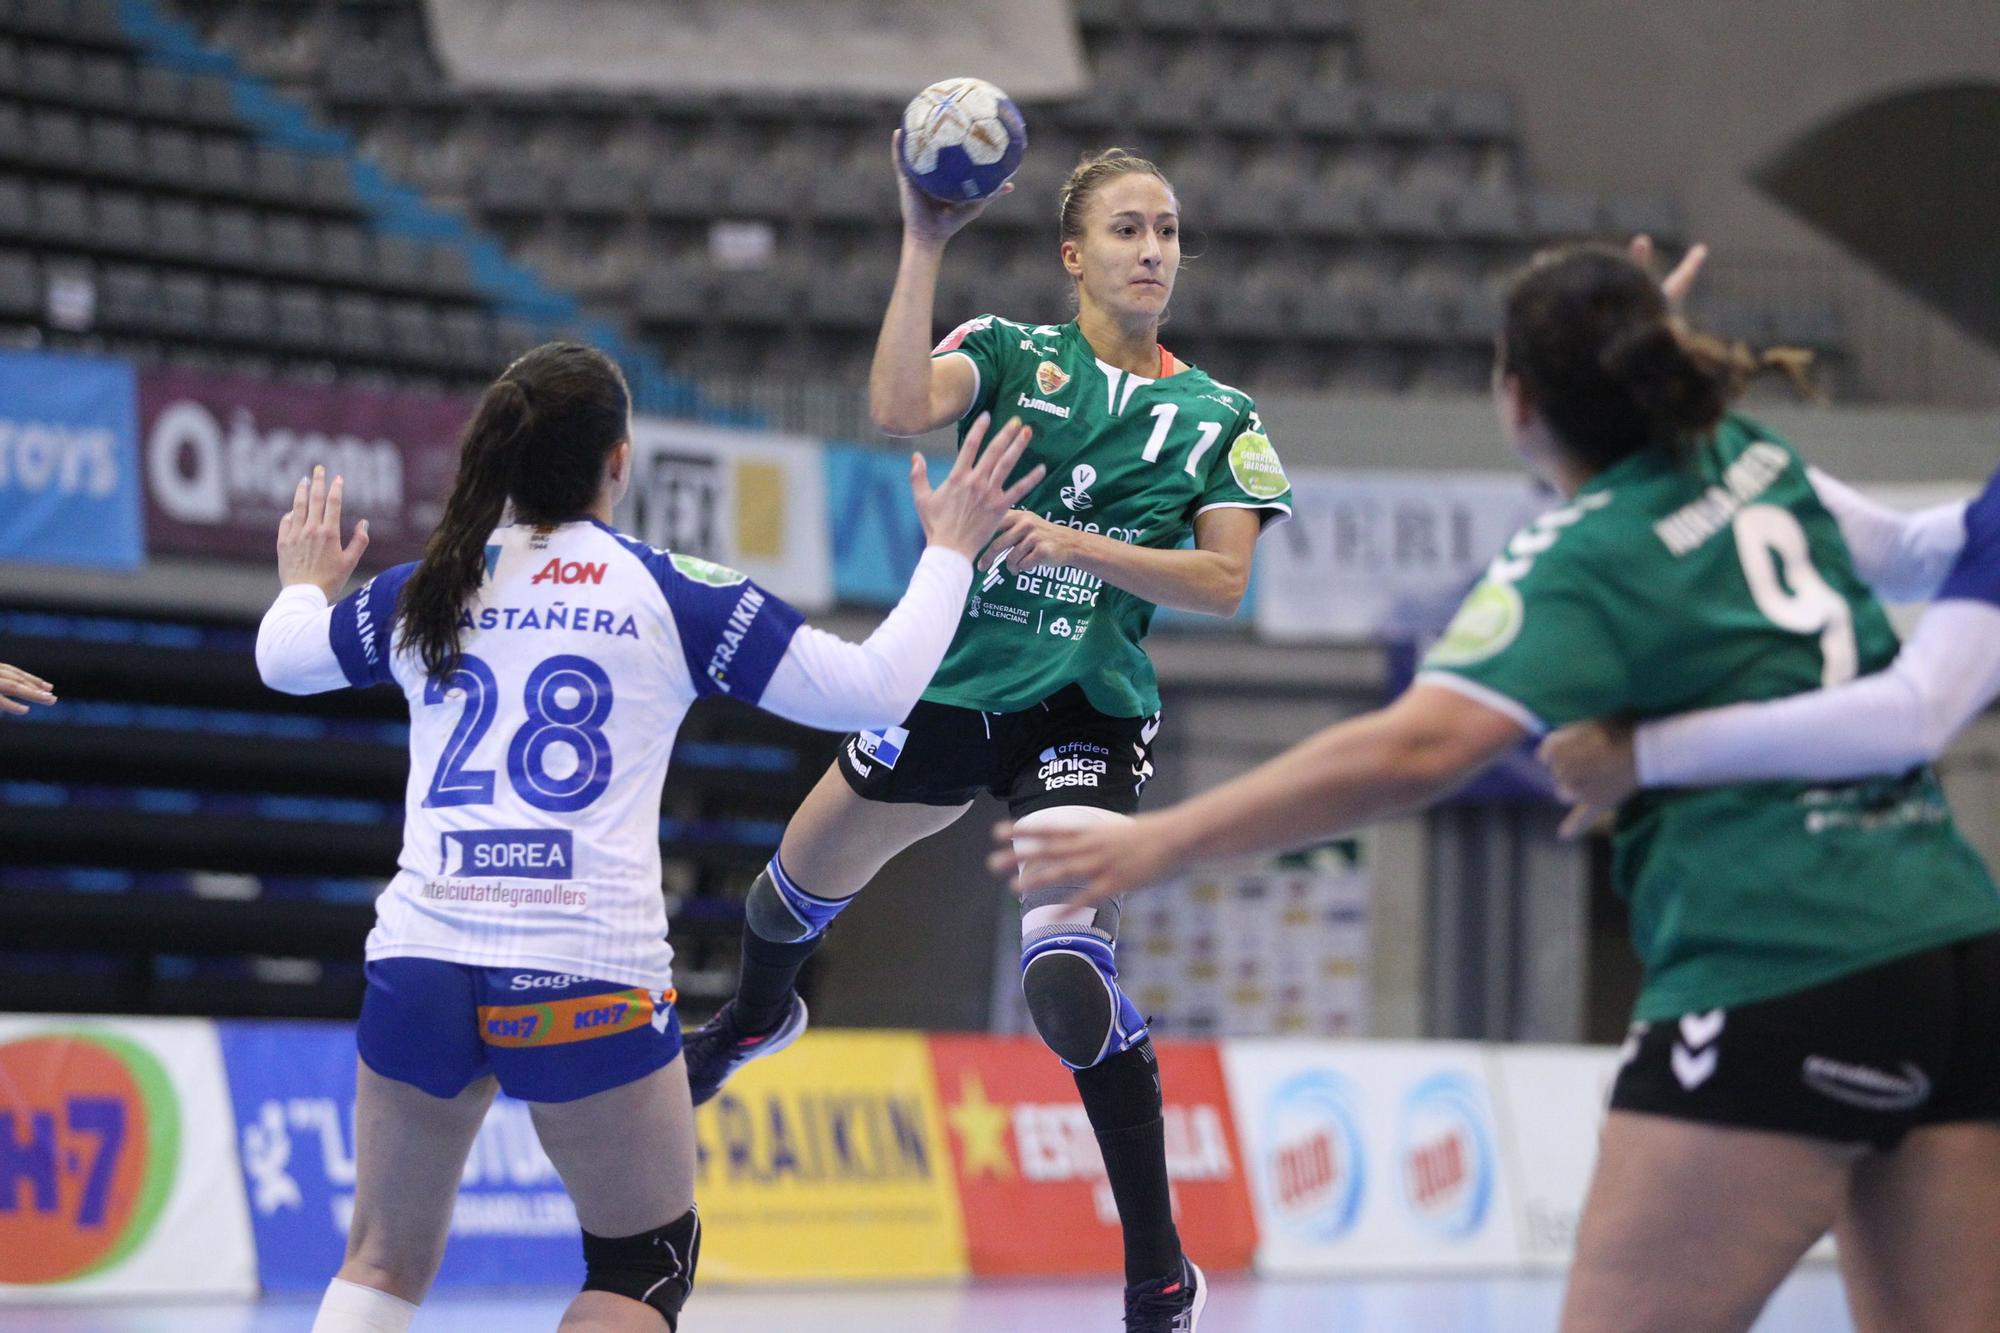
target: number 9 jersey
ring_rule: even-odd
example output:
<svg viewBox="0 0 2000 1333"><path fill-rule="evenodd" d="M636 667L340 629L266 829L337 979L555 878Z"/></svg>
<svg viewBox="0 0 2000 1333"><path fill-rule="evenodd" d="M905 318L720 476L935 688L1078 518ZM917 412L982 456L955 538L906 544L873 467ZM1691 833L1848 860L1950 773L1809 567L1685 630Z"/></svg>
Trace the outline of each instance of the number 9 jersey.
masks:
<svg viewBox="0 0 2000 1333"><path fill-rule="evenodd" d="M1452 688L1516 719L1531 733L1598 716L1641 720L1728 704L1784 698L1881 670L1897 655L1896 637L1793 448L1756 423L1731 415L1683 466L1652 449L1618 462L1509 541L1425 660L1418 680ZM1635 1017L1650 1022L1781 996L2000 925L1991 879L1954 827L1934 773L1922 765L1896 776L1837 783L1772 782L1645 790L1621 806L1614 842L1614 884L1630 903L1632 936L1647 973Z"/></svg>
<svg viewBox="0 0 2000 1333"><path fill-rule="evenodd" d="M671 985L659 849L660 795L677 729L694 698L721 693L757 704L802 621L797 611L732 570L644 545L591 520L549 528L503 526L488 540L485 581L460 616L461 665L447 679L427 679L420 661L392 645L397 597L415 565L390 568L331 608L330 653L347 685L395 684L409 700L411 761L399 871L381 898L367 958L418 956L475 965L536 969L660 989ZM285 593L318 599L310 586Z"/></svg>

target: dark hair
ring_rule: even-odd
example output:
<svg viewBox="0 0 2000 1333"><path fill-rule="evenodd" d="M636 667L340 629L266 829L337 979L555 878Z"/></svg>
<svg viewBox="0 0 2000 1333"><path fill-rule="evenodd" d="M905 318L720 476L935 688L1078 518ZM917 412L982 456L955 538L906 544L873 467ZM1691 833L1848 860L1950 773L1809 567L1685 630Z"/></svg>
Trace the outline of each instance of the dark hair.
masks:
<svg viewBox="0 0 2000 1333"><path fill-rule="evenodd" d="M1575 246L1538 254L1512 282L1506 302L1499 361L1501 371L1518 377L1525 396L1573 456L1599 470L1643 449L1662 449L1681 460L1693 441L1713 430L1759 364L1756 356L1687 330L1669 308L1657 279L1623 252L1606 246Z"/></svg>
<svg viewBox="0 0 2000 1333"><path fill-rule="evenodd" d="M629 394L620 368L600 350L573 342L548 342L521 355L486 389L461 437L458 471L438 526L429 539L421 562L404 586L398 604L399 646L417 651L430 678L439 679L454 673L460 662L459 624L465 602L476 592L485 574L484 547L511 499L516 521L547 526L569 521L584 513L600 491L606 457L628 434Z"/></svg>

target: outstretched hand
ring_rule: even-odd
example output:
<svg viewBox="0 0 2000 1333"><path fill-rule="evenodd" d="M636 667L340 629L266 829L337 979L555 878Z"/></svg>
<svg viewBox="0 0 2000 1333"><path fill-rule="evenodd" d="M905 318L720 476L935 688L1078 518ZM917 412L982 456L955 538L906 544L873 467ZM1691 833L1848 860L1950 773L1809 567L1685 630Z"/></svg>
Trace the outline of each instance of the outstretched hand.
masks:
<svg viewBox="0 0 2000 1333"><path fill-rule="evenodd" d="M0 663L0 713L20 715L30 712L29 704L53 705L56 701L52 684L19 668Z"/></svg>
<svg viewBox="0 0 2000 1333"><path fill-rule="evenodd" d="M368 545L367 520L359 521L350 540L343 546L340 535L344 478L336 475L328 485L325 467L316 465L310 477L302 479L296 488L293 507L281 519L277 541L279 575L282 585L312 584L321 588L330 603L337 599Z"/></svg>
<svg viewBox="0 0 2000 1333"><path fill-rule="evenodd" d="M1083 907L1167 880L1179 869L1154 823L1158 816L1143 816L1133 820L1104 821L1066 828L1039 828L1026 832L1010 821L996 824L993 835L999 846L988 856L988 869L999 876L1016 876L1013 888L1019 893L1059 886L1076 886L1068 906Z"/></svg>
<svg viewBox="0 0 2000 1333"><path fill-rule="evenodd" d="M1011 485L1004 484L1019 463L1033 433L1017 417L1005 424L982 453L981 446L990 423L990 414L982 413L968 430L948 476L933 490L922 454L911 454L910 487L917 512L929 544L957 550L972 560L985 547L1010 509L1042 480L1047 469L1039 463Z"/></svg>
<svg viewBox="0 0 2000 1333"><path fill-rule="evenodd" d="M1661 285L1669 306L1676 313L1680 313L1698 275L1709 257L1709 248L1702 242L1689 247L1675 267L1662 281ZM1628 251L1632 258L1644 268L1651 269L1655 255L1654 243L1649 235L1641 234L1632 238L1628 245Z"/></svg>

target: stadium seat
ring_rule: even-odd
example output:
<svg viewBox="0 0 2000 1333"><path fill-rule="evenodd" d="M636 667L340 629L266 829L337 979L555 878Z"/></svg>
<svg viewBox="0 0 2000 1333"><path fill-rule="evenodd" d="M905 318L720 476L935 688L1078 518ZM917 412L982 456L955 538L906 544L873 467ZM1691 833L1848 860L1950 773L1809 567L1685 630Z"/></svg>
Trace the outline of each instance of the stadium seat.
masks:
<svg viewBox="0 0 2000 1333"><path fill-rule="evenodd" d="M1475 189L1457 197L1452 204L1453 226L1456 234L1468 239L1483 241L1516 241L1523 236L1523 202L1512 190Z"/></svg>
<svg viewBox="0 0 2000 1333"><path fill-rule="evenodd" d="M297 275L313 274L317 266L310 229L303 217L294 214L272 213L264 223L262 255L265 266L274 272Z"/></svg>
<svg viewBox="0 0 2000 1333"><path fill-rule="evenodd" d="M88 145L86 159L90 172L100 180L130 183L144 178L145 166L137 127L131 121L97 117L87 125Z"/></svg>
<svg viewBox="0 0 2000 1333"><path fill-rule="evenodd" d="M1285 31L1283 7L1279 0L1223 0L1216 5L1213 21L1218 31L1250 35L1275 35Z"/></svg>
<svg viewBox="0 0 2000 1333"><path fill-rule="evenodd" d="M1483 142L1511 140L1517 132L1511 99L1503 93L1460 90L1444 94L1444 118L1452 133L1463 140Z"/></svg>
<svg viewBox="0 0 2000 1333"><path fill-rule="evenodd" d="M280 287L276 294L274 316L274 337L279 345L293 352L312 353L322 350L328 342L327 313L323 297L314 289L302 287Z"/></svg>
<svg viewBox="0 0 2000 1333"><path fill-rule="evenodd" d="M150 252L152 244L151 218L144 197L132 190L99 190L95 197L93 239L104 251L130 256L140 256Z"/></svg>
<svg viewBox="0 0 2000 1333"><path fill-rule="evenodd" d="M415 365L441 364L446 361L441 333L436 317L429 304L419 301L396 301L387 307L387 331L390 350L401 361Z"/></svg>
<svg viewBox="0 0 2000 1333"><path fill-rule="evenodd" d="M192 123L208 127L238 129L233 88L225 77L217 75L194 75L188 81L185 114Z"/></svg>
<svg viewBox="0 0 2000 1333"><path fill-rule="evenodd" d="M210 211L210 257L220 267L243 270L256 269L264 264L262 230L257 217L247 209L236 207L219 207Z"/></svg>
<svg viewBox="0 0 2000 1333"><path fill-rule="evenodd" d="M1580 238L1595 235L1598 229L1598 207L1594 197L1579 193L1552 191L1541 191L1531 195L1527 202L1526 224L1531 239L1538 241Z"/></svg>
<svg viewBox="0 0 2000 1333"><path fill-rule="evenodd" d="M136 332L153 329L159 317L160 300L157 276L150 268L132 264L109 264L103 268L99 282L97 314L99 324L107 329Z"/></svg>
<svg viewBox="0 0 2000 1333"><path fill-rule="evenodd" d="M74 111L40 108L29 112L28 129L32 159L46 168L66 172L75 170L87 160L87 145L82 116Z"/></svg>
<svg viewBox="0 0 2000 1333"><path fill-rule="evenodd" d="M199 206L191 201L165 198L155 201L153 209L154 241L157 252L163 256L186 261L200 261L209 255L210 241L207 220Z"/></svg>
<svg viewBox="0 0 2000 1333"><path fill-rule="evenodd" d="M1368 118L1376 133L1385 137L1423 139L1433 136L1442 129L1443 109L1438 95L1425 91L1390 88L1375 88L1367 94Z"/></svg>
<svg viewBox="0 0 2000 1333"><path fill-rule="evenodd" d="M0 162L15 166L24 166L34 161L26 113L21 106L11 103L0 103Z"/></svg>
<svg viewBox="0 0 2000 1333"><path fill-rule="evenodd" d="M189 77L181 71L156 64L140 64L135 71L134 90L134 109L137 115L149 121L180 123L188 119L189 93Z"/></svg>
<svg viewBox="0 0 2000 1333"><path fill-rule="evenodd" d="M615 164L591 160L561 178L558 202L563 211L573 214L622 216L635 208L642 194L642 183L637 177Z"/></svg>
<svg viewBox="0 0 2000 1333"><path fill-rule="evenodd" d="M444 359L461 371L475 375L491 375L496 369L491 324L481 313L465 310L452 310L443 314L439 321L439 338Z"/></svg>
<svg viewBox="0 0 2000 1333"><path fill-rule="evenodd" d="M211 282L205 275L189 273L171 273L162 279L159 291L159 313L154 325L162 332L191 339L210 332L213 294Z"/></svg>
<svg viewBox="0 0 2000 1333"><path fill-rule="evenodd" d="M1445 234L1444 217L1446 196L1435 186L1413 188L1395 187L1380 192L1374 197L1373 209L1376 228L1383 235L1407 240L1430 241L1442 238Z"/></svg>
<svg viewBox="0 0 2000 1333"><path fill-rule="evenodd" d="M144 136L143 156L145 179L154 183L185 190L197 177L199 166L195 139L191 132L175 127L154 126L147 129Z"/></svg>
<svg viewBox="0 0 2000 1333"><path fill-rule="evenodd" d="M337 281L357 283L367 281L372 271L372 254L366 233L356 224L336 221L323 223L318 228L318 261L324 276Z"/></svg>
<svg viewBox="0 0 2000 1333"><path fill-rule="evenodd" d="M33 208L28 183L20 177L0 175L0 238L15 239L26 239L34 234Z"/></svg>
<svg viewBox="0 0 2000 1333"><path fill-rule="evenodd" d="M1139 29L1165 32L1192 33L1204 30L1210 19L1209 7L1205 0L1136 0L1136 5L1131 15L1131 22Z"/></svg>
<svg viewBox="0 0 2000 1333"><path fill-rule="evenodd" d="M198 182L201 188L216 195L233 198L251 197L256 193L252 186L251 165L247 144L235 136L228 134L206 134L197 139L200 168Z"/></svg>
<svg viewBox="0 0 2000 1333"><path fill-rule="evenodd" d="M406 291L421 290L428 286L427 262L422 243L412 237L379 231L374 237L372 275L374 283L383 287Z"/></svg>
<svg viewBox="0 0 2000 1333"><path fill-rule="evenodd" d="M1345 34L1352 31L1354 22L1349 0L1285 0L1286 31L1299 36L1323 36Z"/></svg>
<svg viewBox="0 0 2000 1333"><path fill-rule="evenodd" d="M72 247L87 243L91 233L91 219L87 193L82 186L60 183L40 182L33 189L33 224L35 233L46 245Z"/></svg>
<svg viewBox="0 0 2000 1333"><path fill-rule="evenodd" d="M25 95L38 103L60 106L81 106L81 80L78 52L65 47L37 44L26 49L21 60L19 86Z"/></svg>
<svg viewBox="0 0 2000 1333"><path fill-rule="evenodd" d="M215 333L224 340L260 346L272 338L274 329L269 291L260 283L243 280L225 280L218 285L215 301Z"/></svg>
<svg viewBox="0 0 2000 1333"><path fill-rule="evenodd" d="M81 104L97 110L122 114L129 113L133 99L133 88L130 62L120 56L91 55L81 58L78 67L77 99Z"/></svg>
<svg viewBox="0 0 2000 1333"><path fill-rule="evenodd" d="M1353 87L1321 84L1295 90L1291 97L1292 116L1301 130L1313 135L1346 138L1359 134L1363 128L1365 96L1361 90Z"/></svg>
<svg viewBox="0 0 2000 1333"><path fill-rule="evenodd" d="M361 360L379 361L386 355L388 348L381 304L371 297L350 293L336 296L332 304L332 343L342 354Z"/></svg>
<svg viewBox="0 0 2000 1333"><path fill-rule="evenodd" d="M39 272L33 256L22 251L0 251L0 317L31 319L43 313L43 296Z"/></svg>

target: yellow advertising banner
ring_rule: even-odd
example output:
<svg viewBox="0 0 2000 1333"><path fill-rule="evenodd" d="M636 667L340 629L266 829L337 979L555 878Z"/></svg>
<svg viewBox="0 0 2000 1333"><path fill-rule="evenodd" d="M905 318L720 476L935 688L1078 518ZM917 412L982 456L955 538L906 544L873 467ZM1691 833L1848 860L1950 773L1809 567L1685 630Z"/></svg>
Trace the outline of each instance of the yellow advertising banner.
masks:
<svg viewBox="0 0 2000 1333"><path fill-rule="evenodd" d="M967 1273L966 1242L949 1147L944 1134L926 1040L916 1033L815 1032L781 1055L748 1066L696 1115L700 1160L696 1194L703 1217L702 1278L732 1282L930 1279Z"/></svg>

